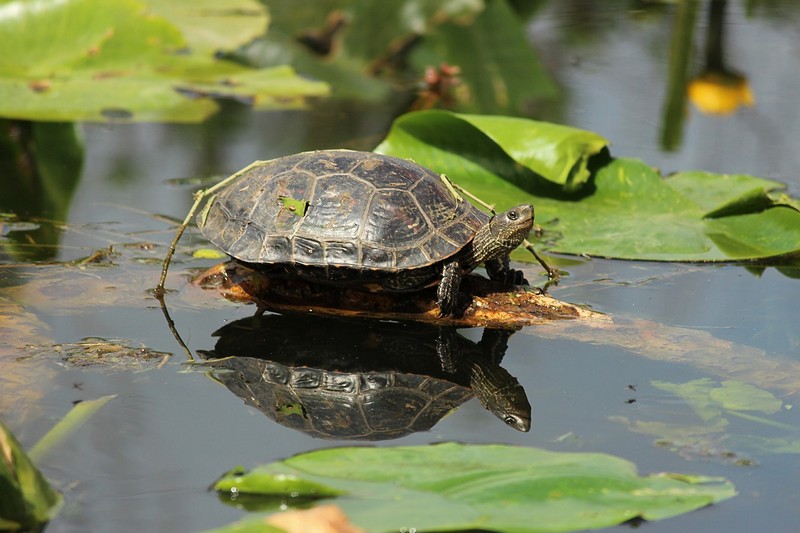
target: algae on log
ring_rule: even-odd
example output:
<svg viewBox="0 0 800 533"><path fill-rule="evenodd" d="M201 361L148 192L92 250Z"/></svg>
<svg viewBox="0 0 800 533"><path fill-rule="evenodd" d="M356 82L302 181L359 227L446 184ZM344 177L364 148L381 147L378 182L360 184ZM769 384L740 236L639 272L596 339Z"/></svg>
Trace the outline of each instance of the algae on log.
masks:
<svg viewBox="0 0 800 533"><path fill-rule="evenodd" d="M516 286L511 288L477 275L466 276L462 281L458 309L462 313L456 317L440 317L435 290L397 293L387 292L368 292L345 286L321 285L294 278L274 278L247 268L234 262L227 262L213 267L197 276L192 283L198 286L217 289L229 300L257 303L260 311L289 312L313 312L327 315L375 318L389 320L404 320L465 327L476 326L511 329L550 322L554 320L577 319L607 320L602 314L535 292L529 287Z"/></svg>

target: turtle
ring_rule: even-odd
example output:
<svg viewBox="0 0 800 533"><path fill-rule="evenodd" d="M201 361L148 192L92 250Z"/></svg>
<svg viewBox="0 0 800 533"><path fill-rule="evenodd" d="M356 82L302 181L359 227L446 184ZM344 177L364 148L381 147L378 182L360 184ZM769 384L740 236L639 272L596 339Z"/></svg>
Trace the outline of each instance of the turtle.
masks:
<svg viewBox="0 0 800 533"><path fill-rule="evenodd" d="M483 263L490 278L507 285L528 285L522 272L509 268L509 253L521 244L533 227L534 207L524 203L494 216L485 213L461 197L446 178L410 160L374 153L339 149L306 152L251 164L211 198L196 219L200 231L210 242L237 261L256 270L300 278L324 284L350 284L371 291L418 291L438 284L437 303L441 317L455 314L459 286L463 275Z"/></svg>
<svg viewBox="0 0 800 533"><path fill-rule="evenodd" d="M387 440L430 429L442 418L472 397L477 397L483 406L509 427L522 432L530 431L531 407L524 389L512 375L500 365L512 330L485 329L481 341L476 343L458 334L456 328L397 322L367 322L345 318L270 314L229 323L212 334L218 338L213 350L198 351L211 375L244 401L280 424L317 438L344 440Z"/></svg>

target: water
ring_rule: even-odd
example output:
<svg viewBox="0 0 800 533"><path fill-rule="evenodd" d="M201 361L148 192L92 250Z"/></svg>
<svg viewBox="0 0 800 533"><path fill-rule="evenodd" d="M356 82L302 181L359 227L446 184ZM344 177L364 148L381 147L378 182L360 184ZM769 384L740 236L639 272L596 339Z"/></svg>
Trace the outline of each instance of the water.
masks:
<svg viewBox="0 0 800 533"><path fill-rule="evenodd" d="M147 125L81 125L86 158L55 260L74 260L110 244L154 242L155 249L122 249L117 268L16 265L0 269L0 287L19 286L14 300L47 326L23 341L49 344L72 343L90 336L124 339L126 343L176 354L163 368L144 371L64 367L48 356L9 364L0 396L3 417L26 447L32 444L77 401L111 394L118 396L42 462L42 470L66 496L66 507L46 531L198 531L238 519L242 513L219 502L207 488L220 474L238 464L250 466L342 442L316 440L273 422L200 371L187 371L182 353L157 304L146 291L156 284L161 256L174 228L154 215L182 218L191 204L191 188L166 181L176 177L224 175L253 161L310 149L340 146L369 149L381 139L395 114L390 107L323 102L309 111L255 113L231 103L221 114L201 126ZM681 383L700 378L762 382L761 375L730 372L699 362L754 347L765 361L798 361L800 341L795 326L798 282L770 268L756 274L741 266L684 265L584 260L564 267L570 274L550 294L615 316L646 320L685 332L677 344L700 332L729 343L727 351L715 348L676 360L649 358L598 338L590 342L545 334L533 327L512 336L502 365L524 385L534 412L531 433L513 432L472 399L428 431L381 444L418 444L443 441L502 442L566 451L605 451L634 461L642 473L672 471L724 476L736 483L739 497L685 516L643 526L651 530L790 531L800 508L796 484L798 454L743 450L733 459L724 455L725 441L715 450L655 446L656 437L630 431L618 420L669 421L687 426L701 423L682 400L655 387L653 381ZM688 108L680 146L668 151L660 145L672 9L668 7L642 18L625 2L559 2L547 5L530 24L528 35L565 90L567 100L548 119L596 131L611 140L614 155L639 157L666 172L690 169L749 173L784 181L795 196L800 195L799 154L792 144L800 133L797 10L791 2L760 4L749 17L742 3L730 2L728 13L728 62L749 77L757 105L727 117L706 116ZM179 290L166 298L177 329L192 351L213 349L216 329L253 311L184 284L188 267L210 266L214 261L191 261L179 254L168 287ZM800 428L796 393L773 389L786 406L770 418ZM780 437L780 431L731 417L727 433ZM36 283L49 274L62 283L39 288ZM527 265L528 279L539 279L537 266ZM467 330L460 333L477 342L481 330ZM698 33L700 43L708 20L700 15ZM738 457L753 460L758 466L737 466ZM188 235L183 244L199 241Z"/></svg>

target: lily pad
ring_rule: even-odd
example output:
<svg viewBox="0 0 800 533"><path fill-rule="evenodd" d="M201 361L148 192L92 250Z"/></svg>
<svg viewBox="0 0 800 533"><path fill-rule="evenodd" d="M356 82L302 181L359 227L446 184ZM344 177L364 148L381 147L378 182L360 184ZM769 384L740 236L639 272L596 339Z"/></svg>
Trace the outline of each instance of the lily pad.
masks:
<svg viewBox="0 0 800 533"><path fill-rule="evenodd" d="M266 31L269 18L267 10L263 4L255 0L228 0L223 4L214 0L146 0L151 11L169 20L178 26L193 51L215 52L221 50L231 50L261 35Z"/></svg>
<svg viewBox="0 0 800 533"><path fill-rule="evenodd" d="M503 209L522 202L535 204L538 223L544 228L543 245L554 252L612 258L663 261L746 261L779 257L800 253L800 213L790 202L774 200L774 191L783 187L780 183L751 176L687 172L665 179L653 168L638 160L608 158L604 149L607 142L595 134L558 125L507 117L486 117L432 111L406 114L396 120L387 138L376 148L377 152L408 158L444 174L471 192Z"/></svg>
<svg viewBox="0 0 800 533"><path fill-rule="evenodd" d="M0 59L0 116L20 119L54 121L152 120L196 123L214 112L219 106L207 96L229 97L254 103L258 107L297 107L308 97L328 94L327 84L299 78L289 67L279 66L269 69L253 69L228 61L215 59L209 47L191 48L179 29L169 21L151 13L145 4L136 0L70 0L60 1L37 0L29 2L0 2L0 49L5 50ZM214 35L242 29L236 24ZM217 18L218 28L224 28L224 18ZM172 12L170 5L158 8L168 13ZM218 10L223 16L230 11Z"/></svg>
<svg viewBox="0 0 800 533"><path fill-rule="evenodd" d="M638 476L634 464L619 458L602 454L557 453L538 449L498 445L465 445L449 443L433 446L382 448L340 448L315 451L256 468L247 473L236 472L239 485L226 476L214 488L241 494L244 487L267 486L264 496L283 496L288 503L294 497L309 496L298 491L276 494L270 486L274 480L291 476L314 483L314 495L322 486L345 494L335 500L354 524L370 531L477 529L500 531L567 531L607 527L637 518L656 520L678 515L735 496L734 487L725 479L673 474L657 474L644 477ZM261 521L258 516L242 523Z"/></svg>
<svg viewBox="0 0 800 533"><path fill-rule="evenodd" d="M513 117L460 114L443 111L411 112L396 119L386 139L376 148L376 152L412 159L439 172L445 173L458 183L472 189L474 185L479 187L482 193L506 181L532 194L541 185L558 185L568 191L578 190L589 178L588 163L591 157L600 153L607 144L605 139L594 133L562 125ZM502 198L506 204L509 200L496 193L488 198L493 201ZM501 192L513 192L514 188L505 187Z"/></svg>

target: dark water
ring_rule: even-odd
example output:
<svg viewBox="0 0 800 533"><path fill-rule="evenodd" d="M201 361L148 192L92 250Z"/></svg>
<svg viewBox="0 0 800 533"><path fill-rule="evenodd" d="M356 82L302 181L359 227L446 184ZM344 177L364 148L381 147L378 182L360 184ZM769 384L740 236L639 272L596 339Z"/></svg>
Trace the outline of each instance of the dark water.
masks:
<svg viewBox="0 0 800 533"><path fill-rule="evenodd" d="M223 472L239 464L249 466L344 442L318 440L277 424L200 371L187 371L182 353L156 303L145 291L157 282L159 258L174 228L154 215L182 218L191 203L191 189L166 181L173 177L226 174L253 161L310 149L337 146L370 149L384 136L396 110L324 101L309 111L254 113L233 104L201 126L141 125L84 125L85 164L55 259L72 260L107 245L148 241L160 245L152 250L125 250L120 268L74 268L67 273L68 288L37 290L34 284L55 267L15 265L0 269L0 287L21 286L14 300L48 326L39 343L73 343L85 337L117 338L176 355L161 369L112 371L59 366L49 357L16 362L2 386L15 393L1 395L3 416L26 447L31 445L76 402L109 394L119 395L41 464L43 471L66 495L66 506L47 531L196 531L228 523L242 514L223 504L206 488ZM546 337L532 327L511 337L502 365L524 385L534 412L531 433L511 431L472 399L427 432L412 434L390 444L418 444L444 441L503 442L565 451L610 452L636 462L641 472L677 471L725 477L736 483L739 497L678 518L641 526L649 530L791 531L800 517L800 493L797 489L798 455L715 445L673 450L654 444L655 437L633 432L617 420L666 421L684 426L702 424L682 400L651 385L654 380L681 383L700 378L741 380L760 386L765 382L757 373L725 375L725 369L697 362L755 348L766 362L800 359L800 337L796 324L798 282L770 267L760 273L738 266L703 266L587 260L563 266L570 275L550 292L559 299L587 305L614 316L639 318L728 341L728 349L670 361L648 358L610 343ZM684 118L682 143L669 151L661 144L671 13L670 7L640 17L633 2L574 2L556 2L535 17L528 35L566 93L565 102L547 118L598 132L611 140L614 155L639 157L666 172L691 169L754 174L786 182L794 196L800 195L800 153L795 146L800 133L800 11L790 2L751 2L753 13L747 16L744 3L731 2L728 12L728 62L748 76L757 104L728 117L706 116L689 107ZM179 290L166 298L179 332L192 350L212 350L215 330L253 311L185 286L188 268L213 265L179 254L169 286ZM726 433L798 439L798 435L732 417ZM799 428L797 397L790 389L772 389L785 405L769 419ZM541 279L535 266L527 265L528 279ZM786 381L800 384L800 375L786 373ZM754 461L753 467L735 464L741 457ZM475 342L481 331L461 331ZM701 15L700 35L707 21Z"/></svg>

